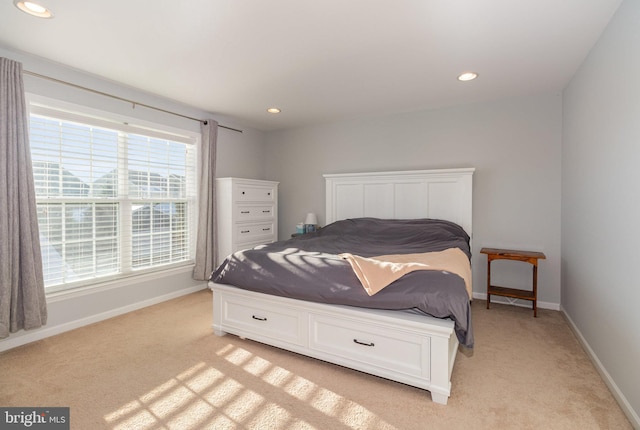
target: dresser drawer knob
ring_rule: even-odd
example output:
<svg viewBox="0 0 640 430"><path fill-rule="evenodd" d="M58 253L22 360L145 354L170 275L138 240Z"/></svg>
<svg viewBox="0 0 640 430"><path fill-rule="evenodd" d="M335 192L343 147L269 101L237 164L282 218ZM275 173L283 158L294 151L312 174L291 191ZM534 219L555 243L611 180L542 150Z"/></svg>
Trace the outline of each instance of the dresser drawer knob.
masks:
<svg viewBox="0 0 640 430"><path fill-rule="evenodd" d="M353 339L354 343L365 346L373 347L375 346L373 342L367 343L369 342L364 342L360 341L357 339Z"/></svg>

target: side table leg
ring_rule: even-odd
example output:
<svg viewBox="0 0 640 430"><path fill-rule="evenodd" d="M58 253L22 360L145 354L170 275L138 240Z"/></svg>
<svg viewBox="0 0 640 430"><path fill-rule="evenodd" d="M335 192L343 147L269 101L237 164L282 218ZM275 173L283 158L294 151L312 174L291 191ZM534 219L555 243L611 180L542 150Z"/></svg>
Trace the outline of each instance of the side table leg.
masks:
<svg viewBox="0 0 640 430"><path fill-rule="evenodd" d="M534 265L533 263L533 305L534 317L537 317L537 259Z"/></svg>
<svg viewBox="0 0 640 430"><path fill-rule="evenodd" d="M490 309L490 297L491 297L490 293L490 289L491 269L491 260L488 255L487 272L487 309Z"/></svg>

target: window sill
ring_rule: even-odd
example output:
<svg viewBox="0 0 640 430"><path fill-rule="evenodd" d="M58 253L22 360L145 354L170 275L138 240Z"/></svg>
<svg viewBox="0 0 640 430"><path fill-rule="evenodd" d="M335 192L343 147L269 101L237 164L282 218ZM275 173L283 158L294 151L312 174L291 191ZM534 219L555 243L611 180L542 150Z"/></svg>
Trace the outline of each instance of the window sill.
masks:
<svg viewBox="0 0 640 430"><path fill-rule="evenodd" d="M168 268L151 272L140 273L114 279L99 281L95 283L84 285L63 290L48 292L45 291L46 298L48 303L54 303L72 298L84 296L100 292L124 287L136 284L165 278L169 276L186 273L192 274L194 264L183 265L183 266Z"/></svg>

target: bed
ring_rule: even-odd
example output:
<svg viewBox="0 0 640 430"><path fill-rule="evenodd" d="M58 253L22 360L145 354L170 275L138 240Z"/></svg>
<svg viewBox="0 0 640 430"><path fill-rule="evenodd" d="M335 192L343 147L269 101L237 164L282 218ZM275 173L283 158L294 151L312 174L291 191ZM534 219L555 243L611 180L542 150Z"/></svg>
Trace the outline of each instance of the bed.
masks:
<svg viewBox="0 0 640 430"><path fill-rule="evenodd" d="M412 171L336 174L324 175L326 187L326 226L317 232L231 254L213 273L209 285L213 292L213 328L216 335L232 334L427 390L436 403L446 404L450 395L452 371L459 345L473 348L473 334L470 309L470 243L472 231L472 168ZM469 267L469 278L446 270L411 270L373 292L363 288L366 284L356 269L354 257L366 263L381 256L435 256L453 249L463 256Z"/></svg>

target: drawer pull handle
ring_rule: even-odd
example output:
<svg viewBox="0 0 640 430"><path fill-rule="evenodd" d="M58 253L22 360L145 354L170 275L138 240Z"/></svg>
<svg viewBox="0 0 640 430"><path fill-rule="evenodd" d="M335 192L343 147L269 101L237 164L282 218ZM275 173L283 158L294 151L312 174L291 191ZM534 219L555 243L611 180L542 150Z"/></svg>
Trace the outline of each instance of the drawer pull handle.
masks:
<svg viewBox="0 0 640 430"><path fill-rule="evenodd" d="M354 343L365 346L373 347L375 346L373 342L369 343L363 342L356 339L353 339Z"/></svg>
<svg viewBox="0 0 640 430"><path fill-rule="evenodd" d="M267 318L265 317L258 317L254 315L252 315L252 318L259 321L267 321Z"/></svg>
<svg viewBox="0 0 640 430"><path fill-rule="evenodd" d="M266 231L270 231L270 228L264 228L261 230Z"/></svg>
<svg viewBox="0 0 640 430"><path fill-rule="evenodd" d="M242 211L240 213L244 214L248 214L251 212L249 211Z"/></svg>
<svg viewBox="0 0 640 430"><path fill-rule="evenodd" d="M272 211L268 210L264 210L261 212L265 213L269 213Z"/></svg>
<svg viewBox="0 0 640 430"><path fill-rule="evenodd" d="M241 233L248 233L251 231L249 230L242 230Z"/></svg>

